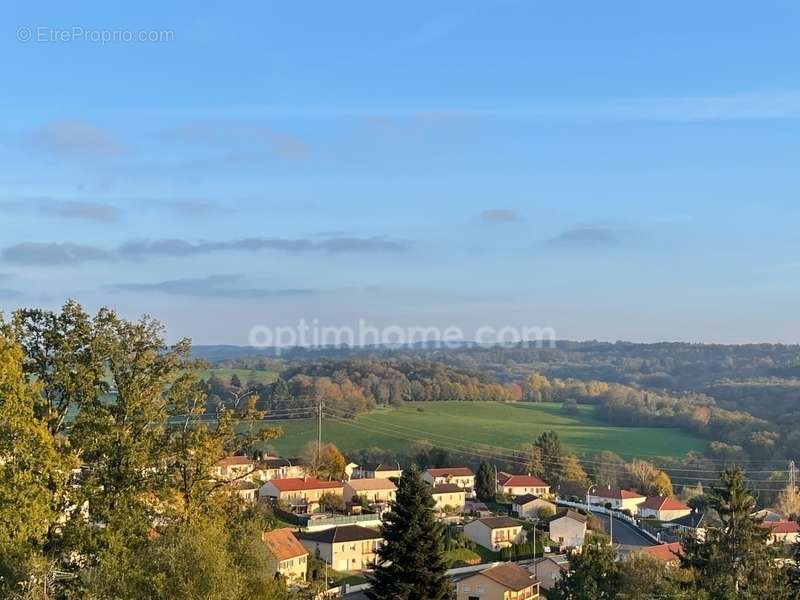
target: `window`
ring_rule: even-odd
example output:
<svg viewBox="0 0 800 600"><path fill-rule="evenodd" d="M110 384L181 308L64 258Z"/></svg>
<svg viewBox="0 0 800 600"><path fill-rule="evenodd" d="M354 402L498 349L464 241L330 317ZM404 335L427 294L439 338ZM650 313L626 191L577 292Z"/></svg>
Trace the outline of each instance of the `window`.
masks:
<svg viewBox="0 0 800 600"><path fill-rule="evenodd" d="M462 585L462 591L466 593L471 591L471 589L469 585Z"/></svg>

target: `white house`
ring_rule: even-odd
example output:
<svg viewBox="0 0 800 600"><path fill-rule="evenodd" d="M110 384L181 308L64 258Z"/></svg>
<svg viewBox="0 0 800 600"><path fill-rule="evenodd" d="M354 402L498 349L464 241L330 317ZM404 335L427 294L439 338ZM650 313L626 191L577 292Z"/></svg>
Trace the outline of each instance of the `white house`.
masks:
<svg viewBox="0 0 800 600"><path fill-rule="evenodd" d="M493 551L497 551L525 541L526 535L520 521L509 517L501 516L478 519L467 524L464 528L464 533L467 538L475 543Z"/></svg>
<svg viewBox="0 0 800 600"><path fill-rule="evenodd" d="M646 496L630 490L620 489L609 487L593 487L588 495L588 500L590 504L597 505L603 505L610 504L612 508L620 510L629 510L632 514L636 514L638 505L646 500Z"/></svg>
<svg viewBox="0 0 800 600"><path fill-rule="evenodd" d="M671 521L685 516L691 513L691 508L674 497L655 496L648 498L637 506L637 516L644 518L653 518L662 521Z"/></svg>
<svg viewBox="0 0 800 600"><path fill-rule="evenodd" d="M577 548L583 545L587 527L587 516L571 510L552 516L548 521L549 527L549 537L563 549L568 548Z"/></svg>

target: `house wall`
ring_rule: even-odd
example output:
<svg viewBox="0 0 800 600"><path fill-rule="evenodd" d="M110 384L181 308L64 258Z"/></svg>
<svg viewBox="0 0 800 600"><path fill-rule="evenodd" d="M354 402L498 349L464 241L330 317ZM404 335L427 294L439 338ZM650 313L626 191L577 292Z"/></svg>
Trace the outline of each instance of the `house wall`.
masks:
<svg viewBox="0 0 800 600"><path fill-rule="evenodd" d="M549 487L536 487L514 486L506 486L502 485L498 487L502 493L509 496L520 496L528 494L539 496L549 495Z"/></svg>
<svg viewBox="0 0 800 600"><path fill-rule="evenodd" d="M549 590L553 588L563 575L563 571L560 565L551 560L545 560L536 565L535 573L540 583L542 589ZM532 565L529 570L533 570Z"/></svg>
<svg viewBox="0 0 800 600"><path fill-rule="evenodd" d="M777 543L784 544L792 544L797 543L800 539L800 534L792 532L793 533L772 533L769 538L769 543L773 544Z"/></svg>
<svg viewBox="0 0 800 600"><path fill-rule="evenodd" d="M466 495L464 491L456 493L458 492L437 494L433 494L436 509L442 511L448 506L461 512L465 511L464 510L466 499Z"/></svg>
<svg viewBox="0 0 800 600"><path fill-rule="evenodd" d="M492 530L482 523L478 521L474 521L464 526L464 533L467 538L476 543L490 550L497 551L515 544L523 543L525 540L525 534L522 529L521 525L513 527L496 529Z"/></svg>
<svg viewBox="0 0 800 600"><path fill-rule="evenodd" d="M371 568L377 557L377 551L382 542L381 538L372 540L362 540L351 542L337 542L333 544L324 543L307 540L300 540L304 547L308 549L311 554L316 555L319 550L319 557L330 565L334 569L340 571L359 571Z"/></svg>
<svg viewBox="0 0 800 600"><path fill-rule="evenodd" d="M586 530L586 524L567 517L563 517L558 519L551 521L549 525L549 537L554 541L558 543L561 548L582 546L584 541Z"/></svg>
<svg viewBox="0 0 800 600"><path fill-rule="evenodd" d="M307 555L300 556L285 560L278 563L277 571L289 581L305 581L307 572L308 559Z"/></svg>
<svg viewBox="0 0 800 600"><path fill-rule="evenodd" d="M279 468L259 469L257 478L263 481L268 481L272 479L282 479L303 477L305 475L305 471L303 467L296 465L280 467Z"/></svg>
<svg viewBox="0 0 800 600"><path fill-rule="evenodd" d="M259 493L260 497L269 497L295 504L307 504L311 506L318 504L319 500L324 493L331 493L339 496L343 496L343 487L330 488L326 489L319 489L303 490L283 492L278 490L269 480L261 489Z"/></svg>
<svg viewBox="0 0 800 600"><path fill-rule="evenodd" d="M685 516L691 513L691 509L671 510L657 510L646 508L639 508L638 513L637 511L638 516L645 518L654 518L663 521L668 521Z"/></svg>
<svg viewBox="0 0 800 600"><path fill-rule="evenodd" d="M628 509L633 514L637 514L638 505L647 499L643 497L622 500L614 498L608 498L600 496L589 496L589 502L592 504L599 504L604 505L609 502L613 508L621 510Z"/></svg>
<svg viewBox="0 0 800 600"><path fill-rule="evenodd" d="M344 483L343 496L346 502L352 501L353 496L356 495L365 498L370 502L389 502L394 500L396 495L395 489L375 490L358 491L353 489L348 483Z"/></svg>
<svg viewBox="0 0 800 600"><path fill-rule="evenodd" d="M554 515L556 509L556 505L546 500L538 499L523 506L513 505L520 517L534 517L538 516L538 510L545 508L549 508Z"/></svg>
<svg viewBox="0 0 800 600"><path fill-rule="evenodd" d="M471 600L476 597L482 600L530 600L538 598L538 587L535 583L523 590L516 592L509 590L504 586L493 580L480 574L475 575L464 579L457 583L456 588L456 596L457 600Z"/></svg>
<svg viewBox="0 0 800 600"><path fill-rule="evenodd" d="M473 491L475 476L469 476L439 477L433 477L427 472L422 473L422 479L432 485L437 485L447 483L455 484L469 492Z"/></svg>

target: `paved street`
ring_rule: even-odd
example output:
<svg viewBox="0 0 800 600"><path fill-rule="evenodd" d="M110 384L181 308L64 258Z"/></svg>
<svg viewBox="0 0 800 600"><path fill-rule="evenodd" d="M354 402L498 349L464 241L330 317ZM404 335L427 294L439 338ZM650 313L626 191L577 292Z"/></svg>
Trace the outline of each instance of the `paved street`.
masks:
<svg viewBox="0 0 800 600"><path fill-rule="evenodd" d="M613 526L613 544L619 547L620 554L626 554L642 548L657 545L637 529L625 521L615 518ZM603 522L607 533L609 530L609 519L608 515L598 513L593 513Z"/></svg>

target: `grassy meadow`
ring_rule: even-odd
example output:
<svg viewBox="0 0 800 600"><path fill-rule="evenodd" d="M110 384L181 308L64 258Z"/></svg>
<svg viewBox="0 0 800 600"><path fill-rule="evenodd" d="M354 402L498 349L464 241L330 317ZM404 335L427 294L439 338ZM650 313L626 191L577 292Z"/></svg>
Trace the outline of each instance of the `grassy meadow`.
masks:
<svg viewBox="0 0 800 600"><path fill-rule="evenodd" d="M461 447L476 443L515 449L522 443L534 441L543 430L556 430L566 446L580 454L609 450L626 457L680 456L689 451L704 449L707 441L677 429L611 426L595 418L590 407L583 406L577 415L564 414L560 404L509 404L490 402L425 402L405 404L401 409L377 410L349 422L336 419L323 419L323 440L337 445L343 451L376 446L398 451L418 439L428 439L436 445ZM318 434L316 419L275 422L283 429L283 436L269 442L269 446L284 456L295 455Z"/></svg>

